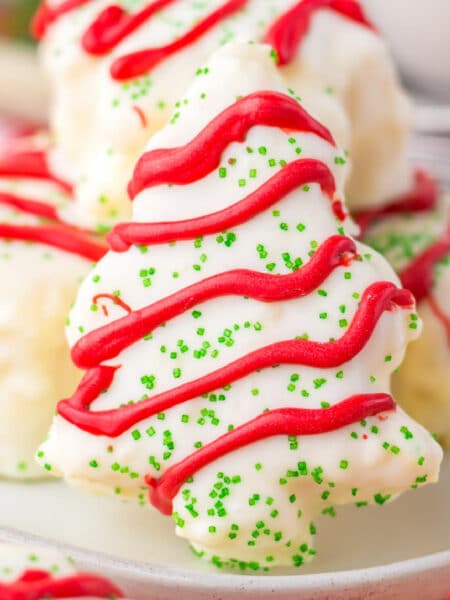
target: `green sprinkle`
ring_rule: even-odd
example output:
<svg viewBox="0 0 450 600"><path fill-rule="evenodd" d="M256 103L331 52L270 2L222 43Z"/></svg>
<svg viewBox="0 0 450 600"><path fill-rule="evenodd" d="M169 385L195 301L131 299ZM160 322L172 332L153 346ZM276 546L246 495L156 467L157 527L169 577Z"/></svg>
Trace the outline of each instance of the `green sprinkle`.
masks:
<svg viewBox="0 0 450 600"><path fill-rule="evenodd" d="M389 500L391 496L389 495L383 496L382 494L378 493L374 495L374 499L377 504L382 505Z"/></svg>
<svg viewBox="0 0 450 600"><path fill-rule="evenodd" d="M413 437L413 435L406 426L402 426L400 429L400 431L404 436L406 440L412 439Z"/></svg>

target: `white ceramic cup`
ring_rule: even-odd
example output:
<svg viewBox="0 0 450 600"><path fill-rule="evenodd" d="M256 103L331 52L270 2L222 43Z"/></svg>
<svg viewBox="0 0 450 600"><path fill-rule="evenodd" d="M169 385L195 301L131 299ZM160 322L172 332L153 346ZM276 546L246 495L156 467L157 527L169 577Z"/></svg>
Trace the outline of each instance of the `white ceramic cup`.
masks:
<svg viewBox="0 0 450 600"><path fill-rule="evenodd" d="M450 102L450 0L362 0L370 16L386 36L399 66L405 79L415 91L434 99Z"/></svg>

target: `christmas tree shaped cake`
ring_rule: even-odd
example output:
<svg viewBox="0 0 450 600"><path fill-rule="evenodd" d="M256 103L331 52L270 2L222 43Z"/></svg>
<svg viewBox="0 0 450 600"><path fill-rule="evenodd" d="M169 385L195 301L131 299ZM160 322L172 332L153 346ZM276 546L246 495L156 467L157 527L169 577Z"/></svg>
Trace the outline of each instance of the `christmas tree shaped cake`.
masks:
<svg viewBox="0 0 450 600"><path fill-rule="evenodd" d="M205 3L186 0L118 0L51 2L45 0L35 20L36 35L42 40L43 63L52 83L53 97L52 129L55 135L58 168L76 177L76 202L67 217L89 228L109 226L130 216L126 186L136 161L143 151L149 138L179 112L174 106L196 73L199 64L205 63L214 50L233 40L265 41L271 45L287 87L301 88L305 106L331 129L334 136L350 154L354 169L346 187L353 207L369 207L382 204L386 198L406 191L412 183L405 159L405 139L410 126L409 109L384 43L356 0L209 0Z"/></svg>
<svg viewBox="0 0 450 600"><path fill-rule="evenodd" d="M71 186L51 173L46 153L37 142L37 138L24 138L20 133L5 140L6 149L0 156L0 266L2 275L0 290L0 476L23 479L40 477L46 473L35 463L34 456L37 448L48 431L57 401L80 380L80 372L72 365L64 333L64 323L80 282L95 262L104 254L105 248L86 234L60 223L58 211L71 201Z"/></svg>
<svg viewBox="0 0 450 600"><path fill-rule="evenodd" d="M418 303L419 313L424 323L424 330L419 340L409 347L404 363L393 381L395 391L400 402L410 414L430 430L438 435L440 441L446 445L450 444L450 311L449 303L450 285L450 195L443 193L438 201L427 206L397 205L390 211L377 211L365 215L361 223L365 228L365 240L388 259L399 275L404 285L413 292Z"/></svg>
<svg viewBox="0 0 450 600"><path fill-rule="evenodd" d="M329 131L307 113L295 93L287 91L274 65L269 46L238 44L222 48L200 72L167 127L155 135L137 166L130 187L135 221L117 226L110 236L111 252L100 262L81 287L68 327L74 363L88 372L73 397L60 403L50 434L39 453L40 461L51 472L92 491L109 491L120 497L132 497L173 517L178 535L188 539L197 553L216 564L265 569L281 565L299 566L313 557L314 518L321 513L333 515L337 504L385 503L407 489L437 480L442 451L429 433L399 409L389 393L391 372L400 364L407 343L421 330L411 293L400 288L396 276L383 258L351 238L354 226L341 201L347 166Z"/></svg>
<svg viewBox="0 0 450 600"><path fill-rule="evenodd" d="M0 544L0 597L4 600L38 600L42 598L106 598L111 599L123 597L121 591L113 584L102 577L90 574L77 573L73 561L62 556L57 551L28 546L20 546L8 544Z"/></svg>

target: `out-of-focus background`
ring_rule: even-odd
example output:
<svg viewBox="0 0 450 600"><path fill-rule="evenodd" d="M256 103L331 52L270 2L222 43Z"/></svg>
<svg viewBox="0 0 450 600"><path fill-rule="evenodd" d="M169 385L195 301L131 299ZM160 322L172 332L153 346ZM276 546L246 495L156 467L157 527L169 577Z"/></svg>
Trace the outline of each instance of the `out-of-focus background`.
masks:
<svg viewBox="0 0 450 600"><path fill-rule="evenodd" d="M0 0L0 115L17 116L24 118L30 121L40 123L46 120L48 108L48 100L47 89L38 67L36 48L30 33L30 22L40 0Z"/></svg>
<svg viewBox="0 0 450 600"><path fill-rule="evenodd" d="M416 98L420 108L417 118L419 128L444 130L450 133L450 0L361 0L368 12L387 38L406 85ZM45 84L39 74L37 67L34 44L29 33L29 22L40 0L0 0L0 112L18 112L23 116L36 120L45 119L47 103Z"/></svg>
<svg viewBox="0 0 450 600"><path fill-rule="evenodd" d="M26 42L31 42L31 38L29 34L29 25L31 17L38 5L39 0L0 0L0 36L9 37Z"/></svg>

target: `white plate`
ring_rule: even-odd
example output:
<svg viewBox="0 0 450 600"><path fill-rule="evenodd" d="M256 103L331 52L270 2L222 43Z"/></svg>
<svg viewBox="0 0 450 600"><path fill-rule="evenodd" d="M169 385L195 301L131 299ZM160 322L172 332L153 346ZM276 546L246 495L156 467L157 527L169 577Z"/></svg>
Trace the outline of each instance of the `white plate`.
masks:
<svg viewBox="0 0 450 600"><path fill-rule="evenodd" d="M45 543L65 545L64 549L75 558L81 567L107 573L121 584L133 600L267 599L275 596L280 599L323 600L330 598L350 600L375 599L443 600L450 589L450 457L446 457L440 483L407 494L388 506L362 508L347 507L339 509L337 518L321 517L318 523L317 547L319 554L315 562L293 575L293 571L274 576L241 576L227 573L218 574L192 555L184 542L174 536L172 521L151 510L118 503L115 498L92 497L68 488L61 481L28 485L0 482L0 539L30 539L30 534L40 536Z"/></svg>

